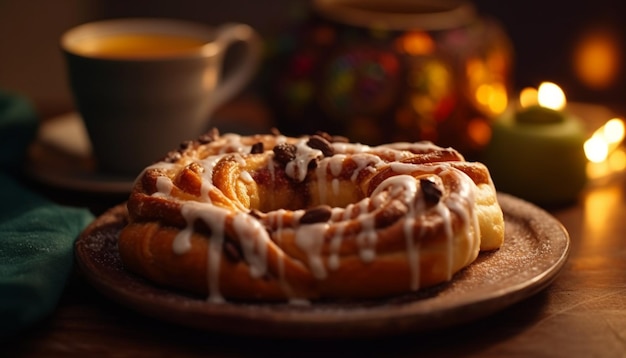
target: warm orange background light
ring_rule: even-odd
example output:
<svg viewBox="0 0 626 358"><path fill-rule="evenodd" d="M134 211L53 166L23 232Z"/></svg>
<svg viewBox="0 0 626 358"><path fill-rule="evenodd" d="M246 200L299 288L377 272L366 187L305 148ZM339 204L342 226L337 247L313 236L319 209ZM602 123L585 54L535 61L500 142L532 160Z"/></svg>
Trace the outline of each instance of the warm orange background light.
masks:
<svg viewBox="0 0 626 358"><path fill-rule="evenodd" d="M618 76L619 68L621 61L620 44L616 35L611 31L604 29L592 30L584 35L578 43L574 52L574 70L579 80L587 86L595 90L605 89L613 85Z"/></svg>

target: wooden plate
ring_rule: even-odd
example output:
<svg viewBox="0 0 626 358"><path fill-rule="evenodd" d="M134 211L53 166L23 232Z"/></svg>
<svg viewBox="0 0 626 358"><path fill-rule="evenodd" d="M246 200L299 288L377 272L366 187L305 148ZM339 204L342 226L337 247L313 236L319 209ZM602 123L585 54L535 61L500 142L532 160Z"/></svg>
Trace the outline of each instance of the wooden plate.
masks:
<svg viewBox="0 0 626 358"><path fill-rule="evenodd" d="M339 301L314 303L307 306L298 306L285 303L210 303L204 298L156 286L124 269L117 250L117 235L126 222L126 206L117 206L98 218L88 227L77 241L75 250L77 261L89 282L106 296L141 313L174 323L215 332L261 336L303 338L335 338L377 336L410 332L428 331L460 324L489 315L536 293L551 283L563 267L569 252L569 235L560 222L543 210L523 200L504 194L499 194L499 200L505 215L505 243L501 249L490 253L481 253L477 261L457 274L451 282L393 298L353 302Z"/></svg>

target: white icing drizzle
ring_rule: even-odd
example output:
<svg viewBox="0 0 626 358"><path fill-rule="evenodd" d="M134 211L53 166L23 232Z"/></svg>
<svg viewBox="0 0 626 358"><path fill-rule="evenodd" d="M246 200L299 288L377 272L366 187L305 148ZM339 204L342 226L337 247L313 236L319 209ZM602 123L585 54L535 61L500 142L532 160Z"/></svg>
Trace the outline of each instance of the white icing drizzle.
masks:
<svg viewBox="0 0 626 358"><path fill-rule="evenodd" d="M283 209L280 209L274 212L276 213L275 217L277 230L276 231L276 239L279 246L282 244L281 239L282 241L283 219L284 215L287 211ZM278 278L280 283L282 287L288 287L285 277L284 262L284 252L280 250L278 265Z"/></svg>
<svg viewBox="0 0 626 358"><path fill-rule="evenodd" d="M415 200L413 205L409 206L409 212L404 221L403 230L407 247L407 258L411 274L410 285L410 289L414 291L418 290L420 287L420 277L421 273L420 266L420 240L416 243L414 239L416 237L421 237L423 234L423 226L418 234L415 233L415 227L418 217L421 217L424 210L424 204L422 200Z"/></svg>
<svg viewBox="0 0 626 358"><path fill-rule="evenodd" d="M348 225L345 221L350 218L351 212L350 208L355 207L351 204L344 209L342 208L333 208L332 211L331 220L335 225L335 230L330 240L330 250L327 264L330 269L335 270L340 267L340 258L339 254L343 240L343 234Z"/></svg>
<svg viewBox="0 0 626 358"><path fill-rule="evenodd" d="M357 236L357 242L359 246L359 253L362 261L367 262L371 262L375 259L376 255L375 246L377 241L377 237L375 225L375 217L371 214L366 214L361 217L361 226L362 224L361 232Z"/></svg>
<svg viewBox="0 0 626 358"><path fill-rule="evenodd" d="M245 183L249 184L254 183L254 180L250 173L246 171L242 171L240 174L240 179Z"/></svg>
<svg viewBox="0 0 626 358"><path fill-rule="evenodd" d="M452 275L452 264L453 260L452 255L452 246L453 234L450 217L450 210L440 201L435 207L437 211L443 220L444 230L446 235L447 241L447 279L450 279Z"/></svg>
<svg viewBox="0 0 626 358"><path fill-rule="evenodd" d="M269 223L275 227L275 240L278 246L281 246L282 242L283 219L287 211L283 209L279 209L268 214L267 218ZM288 296L291 296L292 291L287 281L285 276L284 261L285 260L283 251L279 251L279 259L277 264L278 268L278 279L280 284L284 291L288 293Z"/></svg>
<svg viewBox="0 0 626 358"><path fill-rule="evenodd" d="M351 154L367 152L372 151L372 147L358 143L351 143L335 142L331 144L335 153L347 154Z"/></svg>
<svg viewBox="0 0 626 358"><path fill-rule="evenodd" d="M372 171L370 172L375 172L378 167L385 164L378 156L372 154L366 153L359 153L354 155L350 158L356 163L357 167L352 174L351 178L350 178L352 182L355 182L362 170L366 169Z"/></svg>
<svg viewBox="0 0 626 358"><path fill-rule="evenodd" d="M414 226L418 217L423 211L424 206L421 200L416 200L418 191L418 181L412 176L402 174L387 179L376 188L371 197L378 199L382 197L382 191L387 190L391 196L388 200L396 197L407 205L409 211L405 217L403 229L406 245L407 258L411 275L409 286L411 290L417 290L420 286L420 273L419 246L415 242Z"/></svg>
<svg viewBox="0 0 626 358"><path fill-rule="evenodd" d="M323 159L328 161L328 165L330 169L331 174L333 177L337 177L342 174L344 161L345 160L347 156L343 154L337 154L332 157Z"/></svg>
<svg viewBox="0 0 626 358"><path fill-rule="evenodd" d="M331 270L335 270L339 268L340 264L339 251L341 247L341 244L343 240L343 233L345 229L346 225L337 225L335 232L331 239L330 244L330 253L328 259L328 266Z"/></svg>
<svg viewBox="0 0 626 358"><path fill-rule="evenodd" d="M183 230L179 231L174 240L172 247L175 254L181 255L185 253L191 249L191 244L190 240L193 232L193 226L188 224Z"/></svg>
<svg viewBox="0 0 626 358"><path fill-rule="evenodd" d="M318 223L305 225L301 225L296 231L296 244L307 256L308 262L314 277L321 280L325 279L327 275L326 269L321 254L321 250L323 246L323 241L324 235L328 229L329 224L325 222L323 223Z"/></svg>
<svg viewBox="0 0 626 358"><path fill-rule="evenodd" d="M480 234L477 216L473 211L475 184L466 174L444 162L422 165L394 162L421 153L442 149L428 142L402 143L374 147L349 143L331 143L336 155L324 158L322 152L307 145L307 137L295 141L296 155L285 167L286 175L299 182L304 181L308 173L309 161L318 160L316 173L319 203L327 203L329 192L334 197L340 194L343 169L348 157L356 166L350 174L350 180L355 183L363 171L376 172L386 165L395 173L375 188L370 197L348 205L344 208L333 208L330 221L299 225L299 220L305 210L293 211L289 230L293 230L296 245L305 254L308 267L315 278L323 281L331 271L339 269L341 265L340 253L347 227L356 220L361 226L355 237L361 261L368 262L375 260L378 237L376 229L376 212L387 200L398 200L408 208L403 225L407 261L410 272L409 290L420 289L420 239L424 234L424 226L419 223L428 214L436 213L442 220L447 241L447 269L448 279L452 278L453 244L452 212L461 219L466 239L476 243L475 236ZM266 213L262 220L249 215L241 203L235 203L236 211L212 205L209 193L218 189L213 184L214 167L228 155L240 164L245 164L245 155L250 151L251 143L244 144L240 135L224 134L215 142L207 144L207 148L218 148L205 158L197 161L203 168L200 202L186 201L181 203L181 213L187 224L175 237L172 248L175 253L181 255L189 251L195 222L201 220L210 230L207 272L209 293L208 300L212 302L224 302L219 283L220 267L227 217L231 218L233 229L252 277L261 277L268 273L268 248L273 239L280 248L288 210L279 209ZM434 176L439 184L447 180L459 181L457 193L445 193L436 205L428 209L423 197L418 176ZM277 278L291 304L308 304L307 300L295 297L285 274L285 253L278 249ZM157 178L155 196L171 197L174 184L167 176ZM275 165L272 151L266 151L270 157L267 166L271 182L275 183ZM255 183L252 173L242 170L238 177L245 183ZM176 167L171 163L158 163L148 168L161 168L167 170ZM275 136L274 144L289 142L286 136ZM325 261L321 253L327 241L329 254ZM334 229L332 236L327 234L332 224ZM266 226L275 228L271 235ZM388 164L381 156L393 160Z"/></svg>
<svg viewBox="0 0 626 358"><path fill-rule="evenodd" d="M309 147L306 139L301 139L295 144L297 150L294 159L288 162L285 169L286 174L291 178L299 182L304 181L308 172L308 164L313 160L322 157L322 153L320 150Z"/></svg>
<svg viewBox="0 0 626 358"><path fill-rule="evenodd" d="M157 178L156 187L157 185L157 192L154 194L162 194L162 196L166 196L170 194L174 186L173 183L169 177L161 176Z"/></svg>
<svg viewBox="0 0 626 358"><path fill-rule="evenodd" d="M237 213L233 219L234 229L239 239L245 260L249 264L251 276L257 278L262 277L267 271L267 244L270 240L269 235L265 229L259 221L244 213Z"/></svg>
<svg viewBox="0 0 626 358"><path fill-rule="evenodd" d="M331 182L331 184L333 196L338 196L340 191L340 183L339 179L335 178L333 178Z"/></svg>
<svg viewBox="0 0 626 358"><path fill-rule="evenodd" d="M250 151L251 145L245 145L241 140L241 136L232 133L228 133L221 136L222 142L221 148L219 152L220 154L231 153L237 153L235 152L244 153L249 153Z"/></svg>
<svg viewBox="0 0 626 358"><path fill-rule="evenodd" d="M209 192L214 188L213 181L213 176L214 168L220 160L224 158L225 155L221 155L209 156L204 160L199 163L204 167L203 177L201 189L201 199L211 203Z"/></svg>
<svg viewBox="0 0 626 358"><path fill-rule="evenodd" d="M193 232L193 227L196 220L201 220L210 227L211 234L208 244L207 279L208 279L209 292L208 301L218 303L224 301L219 288L219 271L221 260L221 255L224 238L224 227L229 211L218 207L198 202L190 201L183 204L181 208L181 214L187 223L187 227L179 232L174 241L173 246L174 252L178 254L183 254L191 248L190 240Z"/></svg>

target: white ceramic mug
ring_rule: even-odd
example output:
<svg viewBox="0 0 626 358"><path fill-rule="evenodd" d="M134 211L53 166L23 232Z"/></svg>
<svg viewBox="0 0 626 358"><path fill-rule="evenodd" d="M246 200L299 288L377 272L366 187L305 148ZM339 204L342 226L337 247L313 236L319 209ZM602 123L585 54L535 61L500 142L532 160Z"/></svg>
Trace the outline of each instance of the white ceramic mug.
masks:
<svg viewBox="0 0 626 358"><path fill-rule="evenodd" d="M99 171L135 176L146 166L160 159L184 141L196 138L209 128L211 113L219 106L242 90L255 74L261 59L262 44L258 35L248 24L228 23L215 28L182 20L147 18L132 18L100 21L84 24L67 31L61 38L61 47L65 55L70 85L77 108L85 124ZM229 68L224 78L220 78L223 71L225 54L229 47L241 42L245 49Z"/></svg>

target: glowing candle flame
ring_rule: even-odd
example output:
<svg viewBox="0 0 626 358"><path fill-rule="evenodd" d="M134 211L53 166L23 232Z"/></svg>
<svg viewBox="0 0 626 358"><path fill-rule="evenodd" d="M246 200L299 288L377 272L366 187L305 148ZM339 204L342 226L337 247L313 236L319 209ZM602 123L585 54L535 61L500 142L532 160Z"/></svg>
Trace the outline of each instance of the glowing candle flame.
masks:
<svg viewBox="0 0 626 358"><path fill-rule="evenodd" d="M526 87L521 91L519 100L522 108L526 108L538 105L542 107L552 109L558 111L566 107L566 98L562 89L554 83L550 82L542 82L537 89L532 87Z"/></svg>
<svg viewBox="0 0 626 358"><path fill-rule="evenodd" d="M538 104L543 107L549 108L555 110L560 110L564 108L566 104L566 100L565 95L561 88L557 85L551 82L542 82L538 88L537 94L538 100Z"/></svg>
<svg viewBox="0 0 626 358"><path fill-rule="evenodd" d="M613 118L607 122L601 127L593 133L593 134L584 144L584 149L587 159L595 163L599 163L605 161L611 152L614 151L624 138L625 134L625 129L624 122L618 118Z"/></svg>

